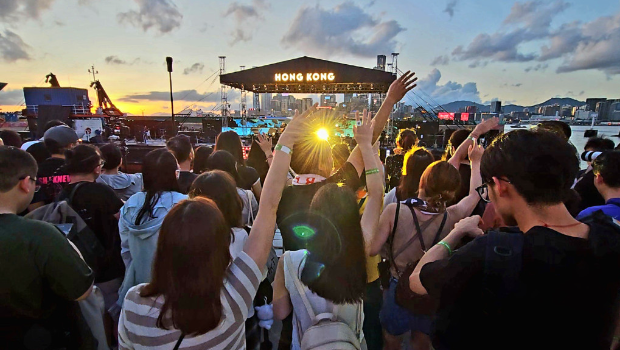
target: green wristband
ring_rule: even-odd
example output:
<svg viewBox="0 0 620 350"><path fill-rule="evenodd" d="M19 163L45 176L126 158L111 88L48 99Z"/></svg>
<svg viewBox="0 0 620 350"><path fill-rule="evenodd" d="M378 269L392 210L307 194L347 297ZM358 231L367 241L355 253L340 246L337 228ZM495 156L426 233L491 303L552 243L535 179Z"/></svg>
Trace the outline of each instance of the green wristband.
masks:
<svg viewBox="0 0 620 350"><path fill-rule="evenodd" d="M453 251L449 245L445 242L443 241L441 241L436 244L441 245L448 250L449 256L451 256L453 255Z"/></svg>
<svg viewBox="0 0 620 350"><path fill-rule="evenodd" d="M365 171L365 173L367 176L370 175L379 173L379 169L375 168L373 169L369 169Z"/></svg>
<svg viewBox="0 0 620 350"><path fill-rule="evenodd" d="M290 155L292 151L289 147L279 144L278 143L275 147L275 151L281 151L285 153Z"/></svg>

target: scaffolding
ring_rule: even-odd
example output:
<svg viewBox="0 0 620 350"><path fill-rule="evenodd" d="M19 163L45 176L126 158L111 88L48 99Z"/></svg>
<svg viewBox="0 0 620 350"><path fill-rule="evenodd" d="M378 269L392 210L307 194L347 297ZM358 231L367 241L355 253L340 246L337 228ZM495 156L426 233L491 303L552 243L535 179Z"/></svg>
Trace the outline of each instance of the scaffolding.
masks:
<svg viewBox="0 0 620 350"><path fill-rule="evenodd" d="M227 129L228 125L228 119L229 113L228 106L229 108L228 101L227 90L227 86L221 83L221 107L222 127ZM226 56L219 56L220 76L225 75L225 64Z"/></svg>

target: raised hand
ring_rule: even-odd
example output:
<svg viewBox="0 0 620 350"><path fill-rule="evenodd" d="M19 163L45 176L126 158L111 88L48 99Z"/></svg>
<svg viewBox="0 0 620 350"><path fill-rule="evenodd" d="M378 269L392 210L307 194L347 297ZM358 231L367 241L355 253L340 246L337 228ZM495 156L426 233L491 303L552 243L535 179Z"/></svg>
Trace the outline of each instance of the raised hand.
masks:
<svg viewBox="0 0 620 350"><path fill-rule="evenodd" d="M288 124L280 138L280 143L282 143L285 139L288 143L293 142L293 143L300 138L303 133L306 132L309 124L308 122L309 116L313 114L317 109L319 103L315 103L313 106L300 115L296 109L293 119Z"/></svg>
<svg viewBox="0 0 620 350"><path fill-rule="evenodd" d="M361 118L359 112L356 112L356 124L353 128L354 134L355 139L360 147L365 146L372 147L372 138L373 134L372 121L372 113L370 113L365 109Z"/></svg>
<svg viewBox="0 0 620 350"><path fill-rule="evenodd" d="M484 148L480 145L478 145L474 144L469 147L468 151L468 155L471 162L480 162L481 159L484 152Z"/></svg>
<svg viewBox="0 0 620 350"><path fill-rule="evenodd" d="M267 135L263 133L259 133L257 136L257 140L255 141L260 147L266 155L267 155L271 154L272 150L272 138Z"/></svg>
<svg viewBox="0 0 620 350"><path fill-rule="evenodd" d="M473 132L472 131L472 136L477 138L495 128L499 125L499 118L495 117L494 117L484 121L477 125Z"/></svg>
<svg viewBox="0 0 620 350"><path fill-rule="evenodd" d="M456 224L451 234L457 234L461 237L468 236L474 238L484 235L484 231L481 230L479 226L482 224L482 220L480 216L474 215L475 216L468 217L463 219Z"/></svg>
<svg viewBox="0 0 620 350"><path fill-rule="evenodd" d="M405 73L391 84L387 94L386 101L388 100L392 103L396 103L400 101L408 92L417 86L416 82L418 78L416 77L414 72L408 71Z"/></svg>

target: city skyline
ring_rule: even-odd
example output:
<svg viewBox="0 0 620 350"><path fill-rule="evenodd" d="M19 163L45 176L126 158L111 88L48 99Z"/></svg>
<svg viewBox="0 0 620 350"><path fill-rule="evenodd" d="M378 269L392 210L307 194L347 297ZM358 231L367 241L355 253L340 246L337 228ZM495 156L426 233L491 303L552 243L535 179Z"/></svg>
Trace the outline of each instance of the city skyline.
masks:
<svg viewBox="0 0 620 350"><path fill-rule="evenodd" d="M525 106L535 105L555 96L570 97L583 101L588 97L618 98L620 66L620 1L537 1L501 3L491 1L441 0L435 3L414 1L366 1L306 4L276 0L235 1L231 3L184 0L113 0L103 3L90 0L3 0L0 4L0 60L4 68L0 80L9 84L0 94L0 108L7 113L20 108L24 86L43 86L46 73L55 72L61 85L88 88L92 77L87 70L93 63L100 73L99 78L113 101L122 111L133 114L169 113L168 78L164 62L166 56L174 57L175 113L189 105L209 112L219 101L219 85L216 79L219 55L227 56L227 72L239 70L239 66L260 66L306 55L369 68L376 66L376 55L399 53L399 69L416 71L420 80L418 88L441 104L461 100L487 104L496 99ZM230 93L231 109L238 109L239 92ZM402 101L413 106L412 96ZM91 88L90 97L94 103L95 95ZM248 106L253 104L249 93Z"/></svg>

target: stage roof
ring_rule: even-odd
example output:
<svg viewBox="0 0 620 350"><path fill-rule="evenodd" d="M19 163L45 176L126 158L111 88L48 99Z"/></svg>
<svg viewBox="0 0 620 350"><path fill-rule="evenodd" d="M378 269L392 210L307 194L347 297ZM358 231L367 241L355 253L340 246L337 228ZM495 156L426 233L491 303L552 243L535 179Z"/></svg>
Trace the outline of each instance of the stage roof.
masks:
<svg viewBox="0 0 620 350"><path fill-rule="evenodd" d="M299 58L226 74L220 76L220 83L238 89L259 93L303 93L307 94L350 93L386 93L390 85L396 78L394 74L385 71L360 67L303 56Z"/></svg>
<svg viewBox="0 0 620 350"><path fill-rule="evenodd" d="M0 90L2 90L7 84L8 83L4 83L0 82Z"/></svg>

